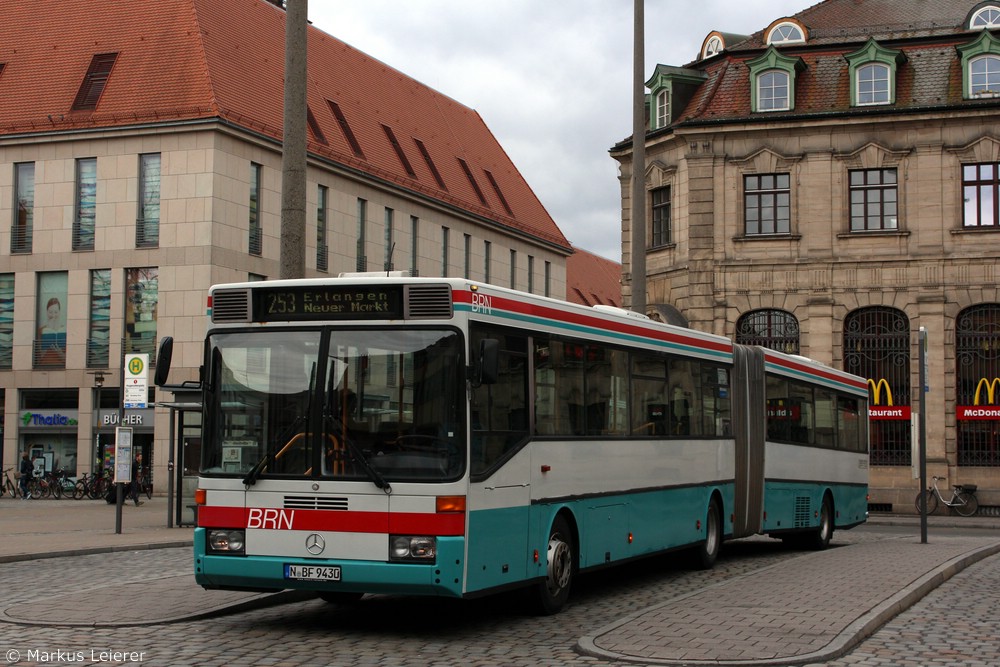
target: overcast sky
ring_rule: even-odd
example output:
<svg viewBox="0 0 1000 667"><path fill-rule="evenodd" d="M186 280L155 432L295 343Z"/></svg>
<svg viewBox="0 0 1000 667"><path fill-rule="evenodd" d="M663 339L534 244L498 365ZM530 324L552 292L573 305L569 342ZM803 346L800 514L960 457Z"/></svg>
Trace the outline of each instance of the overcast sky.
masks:
<svg viewBox="0 0 1000 667"><path fill-rule="evenodd" d="M621 201L616 162L607 154L612 145L632 135L633 0L459 0L311 0L308 19L319 28L478 112L573 246L620 262ZM695 59L706 35L712 30L747 35L764 28L774 19L792 15L814 4L816 0L645 0L645 81L657 63L682 67Z"/></svg>

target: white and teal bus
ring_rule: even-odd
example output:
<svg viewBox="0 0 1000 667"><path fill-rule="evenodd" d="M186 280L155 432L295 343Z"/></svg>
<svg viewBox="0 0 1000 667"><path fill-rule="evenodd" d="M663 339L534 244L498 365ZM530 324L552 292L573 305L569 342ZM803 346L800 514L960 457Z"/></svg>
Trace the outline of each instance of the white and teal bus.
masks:
<svg viewBox="0 0 1000 667"><path fill-rule="evenodd" d="M209 293L210 322L202 371L203 435L194 548L196 581L206 588L250 590L312 589L329 602L381 593L470 597L517 587L528 587L541 612L554 613L564 606L577 573L683 548L703 567L713 566L723 540L763 533L823 549L836 529L850 528L866 520L868 471L867 384L863 379L796 356L734 344L726 338L668 325L617 308L587 307L463 279L381 275L217 285ZM169 366L169 344L161 346L157 379L162 384Z"/></svg>

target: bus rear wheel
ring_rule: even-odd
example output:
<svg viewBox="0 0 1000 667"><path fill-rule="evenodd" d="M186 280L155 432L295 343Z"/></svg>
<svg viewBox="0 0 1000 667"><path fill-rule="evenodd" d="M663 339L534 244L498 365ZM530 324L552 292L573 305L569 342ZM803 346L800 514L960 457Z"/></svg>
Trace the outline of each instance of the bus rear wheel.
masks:
<svg viewBox="0 0 1000 667"><path fill-rule="evenodd" d="M827 548L832 538L833 530L833 514L832 503L829 496L825 496L820 511L820 522L818 528L807 534L805 542L806 546L814 550L823 550Z"/></svg>
<svg viewBox="0 0 1000 667"><path fill-rule="evenodd" d="M567 521L562 517L557 517L553 523L547 543L546 572L544 579L535 585L535 594L537 610L542 614L549 615L557 613L563 609L568 599L574 574L576 560L574 540Z"/></svg>

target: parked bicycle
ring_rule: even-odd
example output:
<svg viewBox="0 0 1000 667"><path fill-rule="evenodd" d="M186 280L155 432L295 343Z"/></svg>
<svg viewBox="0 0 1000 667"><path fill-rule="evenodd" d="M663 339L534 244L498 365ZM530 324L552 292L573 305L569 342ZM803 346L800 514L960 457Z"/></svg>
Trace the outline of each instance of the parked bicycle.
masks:
<svg viewBox="0 0 1000 667"><path fill-rule="evenodd" d="M64 469L53 471L49 476L49 483L52 496L58 499L64 496L71 498L75 498L75 489L76 479L69 477L67 473Z"/></svg>
<svg viewBox="0 0 1000 667"><path fill-rule="evenodd" d="M978 501L975 495L978 486L973 484L959 484L953 485L952 497L948 501L943 497L938 486L938 480L944 480L944 477L932 476L932 483L929 488L917 494L915 502L918 513L923 510L922 498L926 506L926 514L931 515L937 510L939 503L954 509L959 515L967 517L975 515L978 510Z"/></svg>
<svg viewBox="0 0 1000 667"><path fill-rule="evenodd" d="M6 493L8 494L13 498L17 498L20 494L18 486L12 478L10 472L15 469L12 467L3 470L4 479L0 483L0 498Z"/></svg>

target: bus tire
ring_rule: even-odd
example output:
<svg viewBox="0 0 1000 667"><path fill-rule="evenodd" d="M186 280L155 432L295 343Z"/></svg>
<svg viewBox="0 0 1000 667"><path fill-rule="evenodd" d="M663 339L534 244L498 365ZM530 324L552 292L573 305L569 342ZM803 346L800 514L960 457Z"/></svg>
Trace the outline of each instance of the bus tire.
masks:
<svg viewBox="0 0 1000 667"><path fill-rule="evenodd" d="M318 597L325 602L332 604L350 605L360 601L364 594L355 592L339 592L323 591L318 593Z"/></svg>
<svg viewBox="0 0 1000 667"><path fill-rule="evenodd" d="M707 570L713 568L717 559L723 538L722 521L721 511L717 499L713 498L710 503L705 517L706 538L694 549L694 564L697 569Z"/></svg>
<svg viewBox="0 0 1000 667"><path fill-rule="evenodd" d="M537 611L544 615L556 614L564 608L568 599L576 567L576 549L573 535L565 518L558 516L553 522L547 542L546 565L546 576L535 585L535 599Z"/></svg>
<svg viewBox="0 0 1000 667"><path fill-rule="evenodd" d="M824 550L829 546L834 530L834 523L832 502L829 495L825 495L823 500L820 512L820 522L817 529L808 533L804 545L813 550Z"/></svg>

